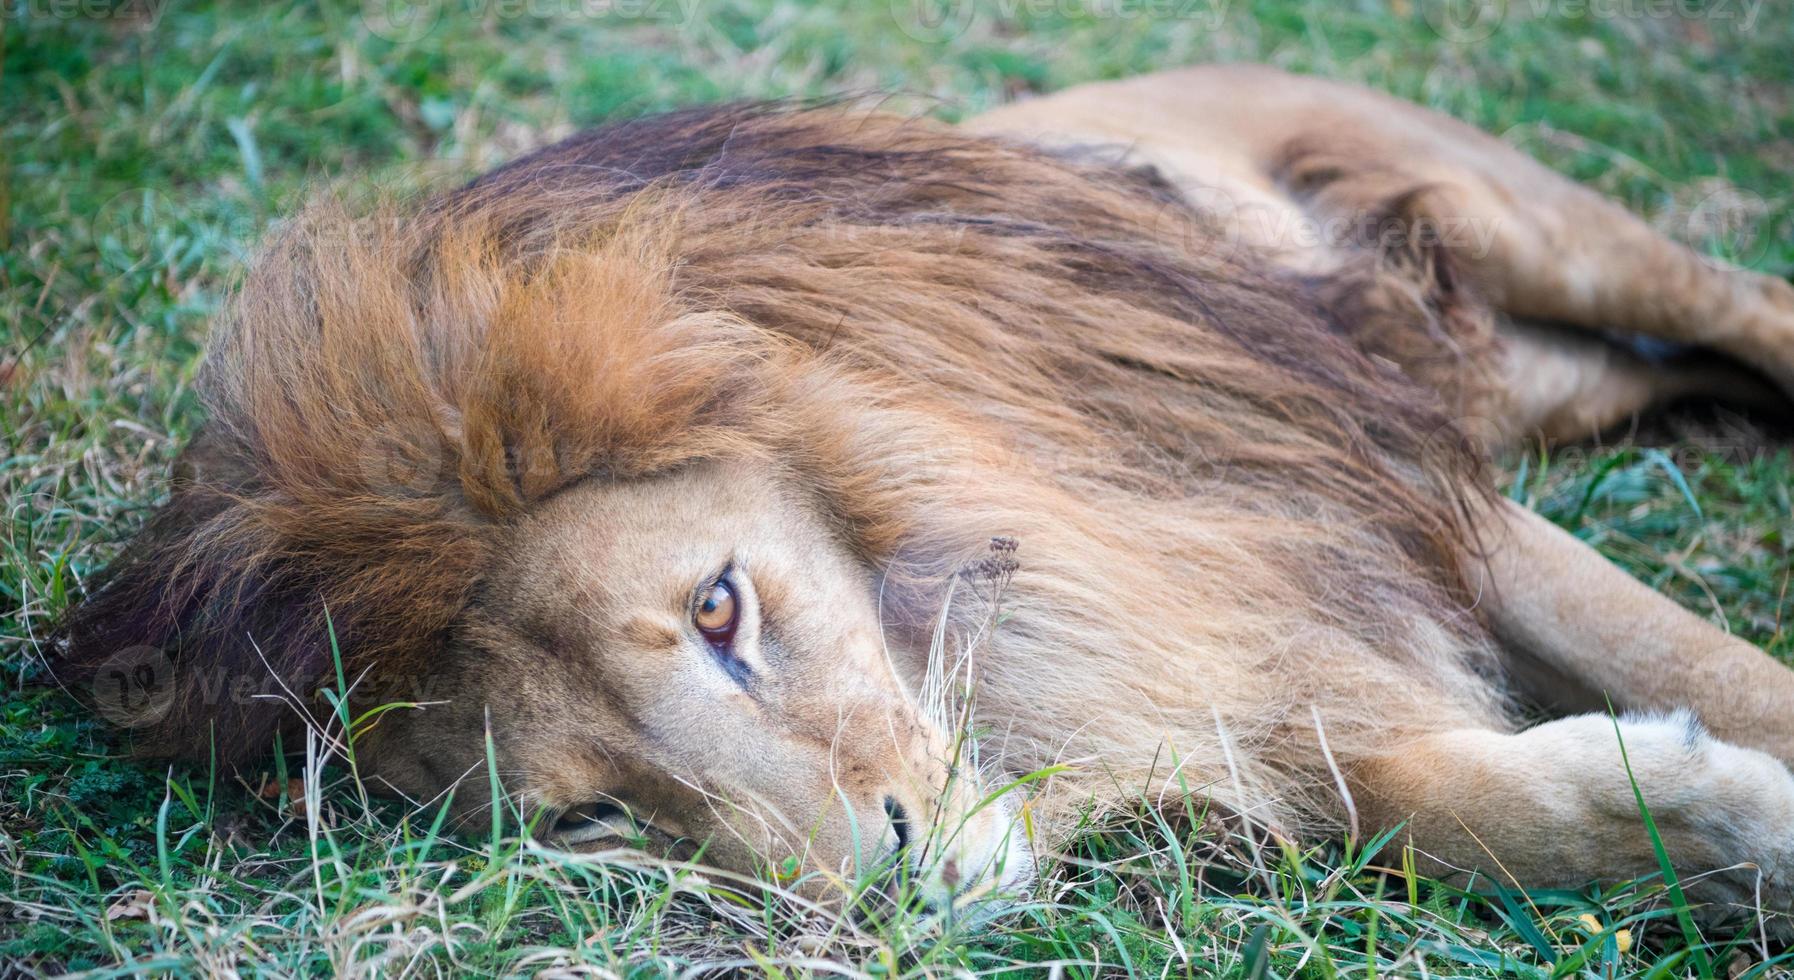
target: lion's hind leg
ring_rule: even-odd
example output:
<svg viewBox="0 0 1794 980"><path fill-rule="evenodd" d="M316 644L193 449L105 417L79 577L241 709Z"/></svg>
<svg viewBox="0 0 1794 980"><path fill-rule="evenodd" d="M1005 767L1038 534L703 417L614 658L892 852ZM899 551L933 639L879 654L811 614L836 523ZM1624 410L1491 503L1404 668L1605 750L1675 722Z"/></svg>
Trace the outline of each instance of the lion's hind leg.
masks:
<svg viewBox="0 0 1794 980"><path fill-rule="evenodd" d="M1423 871L1439 877L1475 870L1510 887L1580 887L1591 882L1640 878L1660 870L1634 791L1636 783L1678 873L1693 882L1691 898L1754 909L1760 894L1764 910L1786 912L1794 905L1794 775L1771 756L1714 739L1689 715L1614 718L1604 714L1586 714L1549 722L1514 734L1466 727L1399 740L1384 753L1350 768L1357 805L1374 829L1406 824L1399 839L1412 845Z"/></svg>
<svg viewBox="0 0 1794 980"><path fill-rule="evenodd" d="M1303 78L1293 84L1336 94L1332 110L1303 117L1304 126L1274 146L1271 173L1321 219L1351 226L1386 209L1393 189L1408 189L1400 201L1408 232L1443 247L1485 300L1506 316L1591 331L1640 335L1718 351L1767 374L1794 398L1794 284L1707 257L1672 240L1620 205L1576 183L1493 137L1428 110L1344 85ZM1374 222L1367 230L1380 235L1388 228Z"/></svg>
<svg viewBox="0 0 1794 980"><path fill-rule="evenodd" d="M1580 441L1624 425L1646 411L1683 399L1714 399L1761 412L1767 417L1786 416L1792 406L1778 389L1750 371L1724 358L1703 352L1654 358L1593 333L1504 321L1496 328L1499 339L1492 376L1493 404L1486 406L1504 444L1536 436L1549 443Z"/></svg>

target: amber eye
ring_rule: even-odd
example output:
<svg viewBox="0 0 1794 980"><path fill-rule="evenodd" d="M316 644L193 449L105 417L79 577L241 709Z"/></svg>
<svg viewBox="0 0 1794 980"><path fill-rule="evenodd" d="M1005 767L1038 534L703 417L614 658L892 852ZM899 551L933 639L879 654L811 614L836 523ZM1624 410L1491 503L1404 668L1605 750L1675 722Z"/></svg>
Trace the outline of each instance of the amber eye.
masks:
<svg viewBox="0 0 1794 980"><path fill-rule="evenodd" d="M701 633L712 643L721 645L730 642L736 629L738 617L738 603L733 590L726 580L719 580L711 586L698 603L694 615L694 622Z"/></svg>

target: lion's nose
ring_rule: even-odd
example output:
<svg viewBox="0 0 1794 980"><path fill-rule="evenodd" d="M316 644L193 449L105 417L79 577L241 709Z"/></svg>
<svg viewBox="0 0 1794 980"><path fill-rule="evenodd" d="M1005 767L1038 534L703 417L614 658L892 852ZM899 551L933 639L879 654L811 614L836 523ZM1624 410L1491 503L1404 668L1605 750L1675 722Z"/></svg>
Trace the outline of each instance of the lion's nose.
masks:
<svg viewBox="0 0 1794 980"><path fill-rule="evenodd" d="M906 852L912 839L912 830L908 814L902 804L893 796L888 795L883 798L883 808L888 818L890 829L895 837L895 852Z"/></svg>

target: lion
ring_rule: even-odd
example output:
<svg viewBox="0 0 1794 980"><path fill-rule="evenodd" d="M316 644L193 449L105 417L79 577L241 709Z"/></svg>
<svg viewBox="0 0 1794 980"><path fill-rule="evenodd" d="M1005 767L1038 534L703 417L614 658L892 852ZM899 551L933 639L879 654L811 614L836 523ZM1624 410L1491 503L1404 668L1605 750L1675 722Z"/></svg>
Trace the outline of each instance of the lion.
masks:
<svg viewBox="0 0 1794 980"><path fill-rule="evenodd" d="M1307 840L1398 831L1429 875L1476 871L1529 888L1633 878L1659 869L1638 803L1646 801L1669 854L1716 902L1794 906L1794 672L1632 579L1581 542L1493 492L1486 454L1523 438L1584 439L1665 400L1696 393L1777 401L1794 389L1794 287L1694 255L1620 208L1467 125L1363 88L1253 66L1210 66L1078 87L946 126L841 104L712 105L611 124L547 147L416 205L315 203L273 234L212 335L200 383L207 418L178 461L170 495L62 624L56 674L106 709L110 679L152 680L158 696L124 714L139 751L244 767L307 724L353 733L356 770L370 785L471 818L498 804L540 817L535 834L572 850L638 837L700 845L706 864L822 890L895 869L941 905L1015 894L1078 821L1128 800L1209 806L1254 832ZM1644 357L1627 337L1672 341L1725 354L1727 367Z"/></svg>

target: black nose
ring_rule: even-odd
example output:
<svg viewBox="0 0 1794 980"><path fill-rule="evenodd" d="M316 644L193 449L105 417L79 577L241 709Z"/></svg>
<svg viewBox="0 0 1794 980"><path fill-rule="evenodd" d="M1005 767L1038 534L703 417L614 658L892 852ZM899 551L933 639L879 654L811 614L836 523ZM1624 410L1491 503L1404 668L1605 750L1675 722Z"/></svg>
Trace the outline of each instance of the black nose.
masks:
<svg viewBox="0 0 1794 980"><path fill-rule="evenodd" d="M894 797L886 796L883 801L883 807L891 823L892 828L897 838L897 847L900 852L909 846L911 838L909 821L905 809Z"/></svg>

